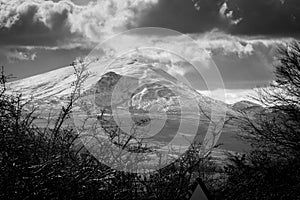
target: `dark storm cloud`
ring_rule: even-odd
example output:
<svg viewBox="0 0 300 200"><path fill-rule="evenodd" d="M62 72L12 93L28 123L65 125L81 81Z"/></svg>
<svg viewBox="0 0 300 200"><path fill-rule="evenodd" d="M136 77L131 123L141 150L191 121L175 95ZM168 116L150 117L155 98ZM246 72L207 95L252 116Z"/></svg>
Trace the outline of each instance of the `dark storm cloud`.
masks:
<svg viewBox="0 0 300 200"><path fill-rule="evenodd" d="M167 0L161 0L151 9L144 13L143 17L139 22L139 26L156 26L174 29L182 32L189 33L204 32L216 28L233 34L252 35L264 35L287 36L297 36L300 32L300 0L175 0L171 1Z"/></svg>
<svg viewBox="0 0 300 200"><path fill-rule="evenodd" d="M51 2L38 2L11 1L7 2L0 2L1 13L0 16L0 45L48 45L50 46L55 45L65 39L73 36L69 29L68 20L68 15L72 8L72 5L67 3L66 1L61 3L55 4Z"/></svg>
<svg viewBox="0 0 300 200"><path fill-rule="evenodd" d="M99 1L97 2L91 1L88 5L80 6L69 0L53 1L34 0L30 1L22 0L0 0L0 45L56 46L60 46L63 44L69 44L75 41L79 42L90 41L98 42L103 39L103 35L109 35L132 28L139 27L152 26L170 28L186 33L193 33L206 32L216 28L232 34L249 35L262 35L297 36L300 32L300 0L170 0L142 0L133 7L126 7L127 3L136 1L132 0L123 0L123 6L120 0Z"/></svg>
<svg viewBox="0 0 300 200"><path fill-rule="evenodd" d="M203 32L211 29L217 27L222 27L224 23L222 21L219 15L219 8L221 5L220 1L216 0L208 0L202 1L197 4L198 7L195 8L195 3L191 0L159 0L159 2L155 5L150 10L146 11L139 22L139 26L144 27L150 26L167 28L174 29L178 31L187 33L196 32Z"/></svg>
<svg viewBox="0 0 300 200"><path fill-rule="evenodd" d="M297 36L300 32L300 1L298 0L238 0L229 0L228 5L229 9L233 9L236 17L241 17L242 21L238 25L231 28L231 33L254 35L252 34L272 35L270 34L282 36L283 35Z"/></svg>

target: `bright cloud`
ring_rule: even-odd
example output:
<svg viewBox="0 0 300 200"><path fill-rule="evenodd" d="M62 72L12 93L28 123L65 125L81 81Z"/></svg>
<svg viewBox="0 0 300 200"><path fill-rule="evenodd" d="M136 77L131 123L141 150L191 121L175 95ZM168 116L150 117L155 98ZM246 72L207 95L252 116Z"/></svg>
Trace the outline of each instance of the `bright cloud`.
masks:
<svg viewBox="0 0 300 200"><path fill-rule="evenodd" d="M6 49L1 49L0 52L4 54L9 62L12 63L22 61L32 61L36 59L37 55L37 53L36 52L32 52L30 49L22 48L4 48Z"/></svg>
<svg viewBox="0 0 300 200"><path fill-rule="evenodd" d="M4 44L41 45L60 45L65 42L70 42L70 39L83 37L89 40L97 42L105 36L126 30L134 25L135 20L143 10L156 3L158 0L103 0L79 6L68 0L63 0L58 2L39 0L25 1L27 0L14 0L8 1L4 0L0 0L0 36L5 37L7 40L0 42ZM19 34L10 34L16 32Z"/></svg>
<svg viewBox="0 0 300 200"><path fill-rule="evenodd" d="M227 89L223 90L219 89L220 90L214 90L210 91L206 90L197 91L202 94L221 101L225 101L225 103L231 104L244 100L248 100L253 101L252 97L257 97L257 92L253 89L242 89L244 90L238 89ZM225 95L225 99L223 98Z"/></svg>

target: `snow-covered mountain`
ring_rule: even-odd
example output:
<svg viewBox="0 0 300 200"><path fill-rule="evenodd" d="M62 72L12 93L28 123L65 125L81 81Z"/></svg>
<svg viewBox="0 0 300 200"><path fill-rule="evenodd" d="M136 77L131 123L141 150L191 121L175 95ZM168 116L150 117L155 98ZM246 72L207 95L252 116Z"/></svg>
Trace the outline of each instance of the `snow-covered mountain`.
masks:
<svg viewBox="0 0 300 200"><path fill-rule="evenodd" d="M215 100L200 94L197 91L180 81L180 75L176 74L174 67L167 64L162 64L155 60L146 59L142 56L138 55L123 57L112 62L110 59L103 59L92 62L87 66L87 70L90 74L83 84L83 91L94 91L97 84L102 77L102 86L101 92L107 91L111 93L109 84L116 82L116 76L117 76L131 77L137 81L136 85L147 85L149 92L151 87L154 87L149 94L142 97L154 98L154 94L160 96L170 95L170 91L179 95L183 98L192 100L196 100L206 107L210 107L211 103L227 108L226 104L220 101ZM73 89L72 84L76 79L73 66L67 66L62 68L27 78L11 82L8 85L11 92L18 92L22 93L24 98L34 97L35 100L47 103L62 100L69 96ZM104 77L106 77L107 81L112 83L103 84ZM108 72L115 72L115 77ZM134 97L137 99L138 95ZM145 98L143 100L145 104ZM191 107L188 104L187 107Z"/></svg>
<svg viewBox="0 0 300 200"><path fill-rule="evenodd" d="M209 127L207 117L212 113L216 114L210 118L216 122L224 120L226 113L234 114L235 112L229 105L201 94L187 84L180 78L180 74L176 72L174 65L181 63L162 63L157 60L145 59L145 57L140 55L130 55L121 57L112 61L108 58L93 61L87 66L87 70L90 74L83 84L82 87L83 94L93 96L97 110L104 108L121 107L128 108L131 113L143 113L152 111L154 105L156 113L167 113L167 118L171 119L170 115L180 115L186 121L182 124L175 124L174 120L170 120L168 127L168 132L173 131L180 132L182 138L188 138L190 133L194 131L199 132L210 132L221 130L223 127ZM67 66L62 68L9 83L10 92L17 91L22 93L24 98L34 97L34 101L36 105L45 107L49 106L56 107L64 102L73 90L72 84L76 79L73 66ZM201 122L199 127L196 127L194 121L200 121L197 119L205 120ZM205 136L220 138L220 131L219 135L208 134ZM205 138L214 142L212 138ZM200 136L204 139L205 133ZM165 137L165 135L160 135L157 137Z"/></svg>

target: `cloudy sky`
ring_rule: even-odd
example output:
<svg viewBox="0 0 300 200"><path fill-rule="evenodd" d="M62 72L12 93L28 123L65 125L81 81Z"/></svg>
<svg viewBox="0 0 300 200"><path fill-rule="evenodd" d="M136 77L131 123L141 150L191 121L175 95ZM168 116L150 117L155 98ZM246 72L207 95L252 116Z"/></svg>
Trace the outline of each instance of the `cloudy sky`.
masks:
<svg viewBox="0 0 300 200"><path fill-rule="evenodd" d="M294 39L299 39L300 33L300 0L294 0L97 0L30 0L0 0L0 64L5 66L6 72L13 73L17 78L22 78L37 74L68 65L77 57L86 55L100 42L114 34L134 28L145 27L160 27L172 29L189 35L204 49L209 53L218 67L224 80L226 88L232 90L250 89L268 83L272 78L272 66L276 61L276 47Z"/></svg>

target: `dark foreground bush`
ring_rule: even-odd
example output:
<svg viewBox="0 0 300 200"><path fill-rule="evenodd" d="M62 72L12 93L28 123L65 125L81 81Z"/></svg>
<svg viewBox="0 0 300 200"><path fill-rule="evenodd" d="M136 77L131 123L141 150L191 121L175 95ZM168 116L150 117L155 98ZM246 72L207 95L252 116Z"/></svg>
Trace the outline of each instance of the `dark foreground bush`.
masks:
<svg viewBox="0 0 300 200"><path fill-rule="evenodd" d="M223 187L224 198L229 199L261 199L265 200L278 199L300 199L300 42L293 42L287 46L281 47L278 52L278 63L275 67L275 81L267 88L259 90L259 97L256 99L267 108L259 114L253 119L245 115L241 117L235 122L239 124L240 129L244 134L243 139L251 143L253 147L252 151L242 156L231 156L231 163L226 168L225 173L228 178Z"/></svg>

